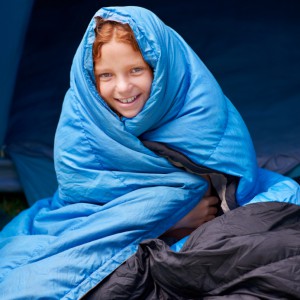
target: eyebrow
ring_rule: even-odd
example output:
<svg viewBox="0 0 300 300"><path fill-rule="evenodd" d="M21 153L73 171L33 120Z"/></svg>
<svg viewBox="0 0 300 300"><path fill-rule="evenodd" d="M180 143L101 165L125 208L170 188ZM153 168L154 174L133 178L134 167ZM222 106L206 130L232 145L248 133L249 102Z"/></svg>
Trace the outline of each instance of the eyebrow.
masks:
<svg viewBox="0 0 300 300"><path fill-rule="evenodd" d="M110 73L111 72L110 69L106 68L102 68L104 69L94 67L94 72L97 73Z"/></svg>
<svg viewBox="0 0 300 300"><path fill-rule="evenodd" d="M131 68L140 67L150 67L145 61L141 60L140 61L132 63L133 64L126 65L126 68L131 69ZM95 65L94 68L94 72L97 73L107 73L111 72L111 69L108 67L102 67L98 65Z"/></svg>

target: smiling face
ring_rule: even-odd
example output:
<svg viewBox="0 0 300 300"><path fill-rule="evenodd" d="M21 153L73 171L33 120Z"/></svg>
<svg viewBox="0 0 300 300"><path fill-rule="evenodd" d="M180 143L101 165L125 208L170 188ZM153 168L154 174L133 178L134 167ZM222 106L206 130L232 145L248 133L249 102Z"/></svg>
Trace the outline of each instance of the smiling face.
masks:
<svg viewBox="0 0 300 300"><path fill-rule="evenodd" d="M153 79L153 73L150 67L144 60L139 50L134 50L133 46L127 43L117 41L113 37L109 42L105 43L101 46L101 56L94 61L94 67L97 89L100 95L117 114L129 118L133 118L142 110L146 102L149 98Z"/></svg>

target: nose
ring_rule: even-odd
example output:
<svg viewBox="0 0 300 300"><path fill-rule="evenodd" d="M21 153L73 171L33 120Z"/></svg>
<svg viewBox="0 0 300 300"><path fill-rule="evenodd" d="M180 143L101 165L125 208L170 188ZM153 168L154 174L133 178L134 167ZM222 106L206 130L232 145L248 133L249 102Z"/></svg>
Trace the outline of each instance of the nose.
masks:
<svg viewBox="0 0 300 300"><path fill-rule="evenodd" d="M116 84L115 89L116 87L117 92L121 93L128 92L130 89L132 85L129 78L126 76L118 76L116 80Z"/></svg>

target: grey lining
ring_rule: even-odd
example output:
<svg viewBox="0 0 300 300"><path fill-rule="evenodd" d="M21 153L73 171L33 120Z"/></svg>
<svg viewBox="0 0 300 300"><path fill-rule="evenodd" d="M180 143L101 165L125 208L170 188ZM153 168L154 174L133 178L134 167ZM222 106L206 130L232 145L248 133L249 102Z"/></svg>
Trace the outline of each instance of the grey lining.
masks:
<svg viewBox="0 0 300 300"><path fill-rule="evenodd" d="M194 163L187 157L179 152L172 149L168 147L163 143L148 141L142 141L145 146L152 151L158 155L166 158L171 163L175 166L188 172L199 175L209 175L213 186L217 193L221 201L221 207L224 213L235 208L238 206L236 201L235 194L238 181L238 177L226 174Z"/></svg>

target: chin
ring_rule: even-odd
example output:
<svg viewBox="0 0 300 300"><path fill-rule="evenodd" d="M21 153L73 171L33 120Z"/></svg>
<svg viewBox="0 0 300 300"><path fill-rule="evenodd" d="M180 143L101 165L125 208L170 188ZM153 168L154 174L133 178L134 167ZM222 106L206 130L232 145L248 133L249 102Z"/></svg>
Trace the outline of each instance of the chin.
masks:
<svg viewBox="0 0 300 300"><path fill-rule="evenodd" d="M138 115L139 112L135 113L127 113L121 114L122 116L130 119Z"/></svg>

